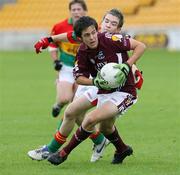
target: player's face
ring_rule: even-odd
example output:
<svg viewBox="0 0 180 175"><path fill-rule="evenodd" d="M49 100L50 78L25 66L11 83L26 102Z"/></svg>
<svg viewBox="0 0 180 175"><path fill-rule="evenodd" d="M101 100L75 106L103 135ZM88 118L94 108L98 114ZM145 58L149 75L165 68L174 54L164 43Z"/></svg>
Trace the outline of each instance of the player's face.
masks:
<svg viewBox="0 0 180 175"><path fill-rule="evenodd" d="M81 17L86 15L86 11L84 11L84 10L81 5L82 4L76 3L72 5L71 6L70 13L73 20L73 24L74 23Z"/></svg>
<svg viewBox="0 0 180 175"><path fill-rule="evenodd" d="M119 20L117 17L110 14L107 14L104 18L101 24L101 32L107 32L114 33L118 33L120 32L120 28L118 28Z"/></svg>
<svg viewBox="0 0 180 175"><path fill-rule="evenodd" d="M83 31L82 32L81 38L85 45L86 44L90 49L94 49L97 48L98 44L97 30L96 29L94 26L91 26L89 27Z"/></svg>

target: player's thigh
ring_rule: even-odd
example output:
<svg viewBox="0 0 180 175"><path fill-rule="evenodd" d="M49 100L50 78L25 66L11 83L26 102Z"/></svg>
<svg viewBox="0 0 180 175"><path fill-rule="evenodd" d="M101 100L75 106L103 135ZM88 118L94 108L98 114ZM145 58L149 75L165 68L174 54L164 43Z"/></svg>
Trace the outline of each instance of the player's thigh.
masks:
<svg viewBox="0 0 180 175"><path fill-rule="evenodd" d="M100 106L105 103L107 102L111 102L116 106L118 111L118 115L117 116L124 114L129 108L133 106L133 104L135 104L137 100L134 96L128 93L124 92L119 92L117 91L109 94L103 95L105 94L100 94L98 97L98 106Z"/></svg>
<svg viewBox="0 0 180 175"><path fill-rule="evenodd" d="M116 105L109 101L107 102L106 102L100 106L86 114L85 118L83 122L86 125L93 125L98 123L102 121L109 120L110 120L117 116L118 112L118 109Z"/></svg>
<svg viewBox="0 0 180 175"><path fill-rule="evenodd" d="M57 83L57 94L59 97L61 101L67 101L72 100L72 99L74 95L74 85L75 81L73 75L73 67L68 66L64 65L63 66L60 72L59 71L59 75Z"/></svg>
<svg viewBox="0 0 180 175"><path fill-rule="evenodd" d="M92 105L90 101L83 95L82 96L73 100L74 101L70 103L67 107L65 111L65 115L76 115L78 117L80 115L84 115L88 109L89 110L91 107L92 109Z"/></svg>
<svg viewBox="0 0 180 175"><path fill-rule="evenodd" d="M80 126L83 120L88 109L93 108L91 107L95 107L94 106L91 101L91 99L89 99L84 93L83 95L84 92L84 90L82 91L83 93L80 95L80 92L79 94L74 96L73 101L77 100L79 97L80 99L77 101L81 103L80 104L85 102L81 99L81 97L83 97L84 100L84 95L87 99L85 99L86 102L87 100L88 99L87 106L89 106L87 108L85 107L82 111L81 109L81 114L80 112L76 118L76 124ZM90 105L89 103L90 101ZM78 88L79 90L79 87Z"/></svg>
<svg viewBox="0 0 180 175"><path fill-rule="evenodd" d="M74 85L72 83L64 81L60 81L62 82L58 82L57 85L57 94L60 100L64 100L71 101L74 95L74 88L73 90Z"/></svg>

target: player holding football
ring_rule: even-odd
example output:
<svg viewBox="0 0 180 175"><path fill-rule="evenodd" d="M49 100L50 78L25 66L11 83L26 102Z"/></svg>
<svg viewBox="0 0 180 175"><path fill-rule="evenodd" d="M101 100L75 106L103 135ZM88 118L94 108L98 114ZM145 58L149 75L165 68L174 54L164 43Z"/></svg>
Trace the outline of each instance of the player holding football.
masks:
<svg viewBox="0 0 180 175"><path fill-rule="evenodd" d="M118 32L120 32L121 28L123 24L123 16L117 9L113 9L106 13L103 19L101 26L101 31ZM67 128L71 130L73 128L72 125L73 120L65 117L64 126L65 127L61 127L60 132L61 133L64 135L68 136L70 132L65 129ZM101 154L96 153L95 148L94 153L91 158L92 163L93 162L99 159L99 158ZM81 88L78 88L78 93L76 93L76 96L82 95L84 91L85 90L89 87L87 86L85 86ZM37 158L37 154L35 154L35 150L33 150L28 153L32 154L30 155L29 156L35 159L36 156ZM55 36L54 38L61 40L62 38L66 40L67 38L66 34L61 34L61 36L64 35L63 37L59 37ZM94 97L91 98L93 99L89 99L92 103L96 102L97 95L98 94L94 93ZM95 93L96 91L97 93L97 88L93 87L91 87L91 89L93 88ZM72 35L68 34L69 39L72 40ZM82 122L82 118L79 122L80 123ZM80 116L79 118L75 121L79 120ZM41 154L40 150L39 153L40 154ZM98 148L97 146L96 148Z"/></svg>
<svg viewBox="0 0 180 175"><path fill-rule="evenodd" d="M98 26L96 22L93 18L86 16L88 17L81 17L76 23L74 27L75 33L78 38L79 36L83 43L80 47L76 56L77 62L75 69L76 83L88 86L95 85L98 89L98 103L97 108L85 114L85 117L81 125L71 139L67 146L65 146L62 150L51 155L48 159L48 161L55 165L60 164L66 160L71 151L83 141L91 135L95 128L96 124L100 123L100 130L105 136L115 147L116 149L112 163L115 164L122 163L127 156L131 155L133 151L132 148L124 143L119 135L115 125L115 121L118 115L123 113L133 105L137 101L137 96L131 67L142 55L146 47L143 43L128 37L124 37L119 34L99 33L97 32ZM92 95L93 96L94 91L89 91L85 95L80 97L69 104L65 111L65 117L70 118L74 118L83 111L87 111L91 106L88 97ZM103 66L110 62L114 62L119 64L115 67L120 71L117 74L117 79L120 85L117 89L112 89L108 85L101 77L98 72ZM127 52L133 49L133 54L129 57ZM94 79L89 78L90 74Z"/></svg>

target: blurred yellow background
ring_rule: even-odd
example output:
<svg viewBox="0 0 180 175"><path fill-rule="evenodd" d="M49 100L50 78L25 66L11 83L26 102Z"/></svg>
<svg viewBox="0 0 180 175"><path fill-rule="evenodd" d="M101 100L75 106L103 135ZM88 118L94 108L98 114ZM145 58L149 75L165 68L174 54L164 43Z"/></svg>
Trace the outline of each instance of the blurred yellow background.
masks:
<svg viewBox="0 0 180 175"><path fill-rule="evenodd" d="M103 16L106 11L112 8L117 8L123 12L125 16L125 26L144 25L173 25L180 24L180 0L97 0L86 0L88 8L88 15L89 15L95 18L100 22ZM51 28L54 24L68 16L68 0L15 0L7 0L1 3L0 16L0 29L8 29L15 28L13 29L32 28L43 28L47 29Z"/></svg>

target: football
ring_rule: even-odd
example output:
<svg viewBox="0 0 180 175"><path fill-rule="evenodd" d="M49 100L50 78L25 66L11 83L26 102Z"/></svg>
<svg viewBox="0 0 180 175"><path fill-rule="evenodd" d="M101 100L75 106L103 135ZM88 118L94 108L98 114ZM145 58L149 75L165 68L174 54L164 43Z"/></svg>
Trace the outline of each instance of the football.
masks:
<svg viewBox="0 0 180 175"><path fill-rule="evenodd" d="M108 85L112 88L116 88L119 87L119 84L116 80L115 76L118 72L119 70L113 67L114 66L118 64L116 63L109 63L105 65L101 68L100 73L101 77L106 81L107 81Z"/></svg>

